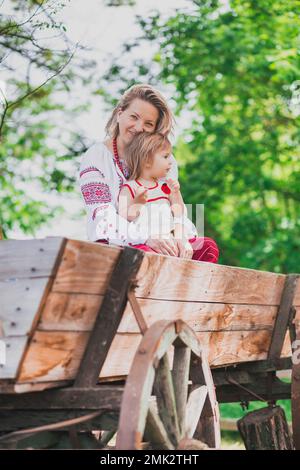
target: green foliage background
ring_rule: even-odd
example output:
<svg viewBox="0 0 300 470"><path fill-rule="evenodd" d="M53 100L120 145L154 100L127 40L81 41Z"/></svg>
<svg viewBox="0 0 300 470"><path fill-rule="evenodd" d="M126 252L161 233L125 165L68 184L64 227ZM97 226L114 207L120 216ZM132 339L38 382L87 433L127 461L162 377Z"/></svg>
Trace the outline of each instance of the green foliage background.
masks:
<svg viewBox="0 0 300 470"><path fill-rule="evenodd" d="M299 216L300 184L299 134L300 106L300 60L299 56L300 4L299 0L228 0L191 0L187 9L176 9L168 16L153 12L147 17L135 17L141 28L141 36L133 40L114 56L106 74L98 78L97 94L102 95L111 109L125 89L133 83L148 82L160 88L170 88L177 117L186 116L186 129L178 139L174 153L180 165L180 181L186 204L205 204L205 235L215 238L220 246L221 263L280 272L299 272L300 258ZM0 43L1 63L5 68L7 53L17 54L47 77L54 73L54 78L36 91L34 80L14 73L10 86L14 88L15 94L6 112L1 134L0 159L0 193L1 201L0 224L6 231L19 227L25 232L34 234L37 227L53 216L53 210L30 195L31 185L37 183L49 194L76 190L74 175L66 170L65 162L81 154L89 144L83 135L70 131L73 117L87 107L85 102L75 108L68 105L66 97L77 82L89 87L93 67L74 51L67 37L64 25L55 21L55 12L64 6L64 2L9 0L16 13L27 18L41 5L50 7L50 14L45 21L13 21L12 17L2 16L0 21L1 39ZM53 48L39 44L39 32L45 30L60 32L64 45L59 53ZM132 6L133 15L135 1L103 1L111 7ZM153 59L145 61L143 51L144 44L153 46ZM29 90L31 99L21 99Z"/></svg>
<svg viewBox="0 0 300 470"><path fill-rule="evenodd" d="M120 57L115 59L99 90L111 103L111 96L104 83L109 77L122 82L120 92L137 81L168 85L173 88L177 115L188 111L192 123L178 141L175 156L181 164L180 177L185 203L205 203L205 235L214 237L221 248L221 263L281 272L299 272L300 260L299 213L300 161L299 157L300 83L299 79L300 65L299 51L300 1L269 0L251 1L231 0L226 7L222 1L191 1L191 9L177 12L167 19L154 12L149 18L137 18L144 34L134 43L125 45ZM144 41L158 45L152 64L137 60L128 63L132 49Z"/></svg>

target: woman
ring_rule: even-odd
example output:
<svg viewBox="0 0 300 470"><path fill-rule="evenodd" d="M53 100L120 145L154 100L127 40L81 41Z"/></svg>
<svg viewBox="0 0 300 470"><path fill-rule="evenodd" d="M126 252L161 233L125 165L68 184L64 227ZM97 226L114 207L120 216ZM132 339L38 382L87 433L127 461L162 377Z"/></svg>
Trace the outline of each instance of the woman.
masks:
<svg viewBox="0 0 300 470"><path fill-rule="evenodd" d="M158 253L172 256L191 257L192 250L186 251L180 240L153 237L149 238L147 234L138 231L136 227L118 214L116 209L119 192L121 187L129 176L126 161L122 158L126 145L130 143L136 134L142 132L158 132L164 135L168 135L172 129L173 121L172 113L162 95L151 86L142 84L133 86L127 90L114 110L106 126L107 138L104 142L93 145L83 156L80 169L80 185L87 212L87 227L89 240L120 245L145 244ZM214 241L205 237L199 255L201 260L206 261L217 262L217 247ZM166 178L178 179L178 173L176 161L172 155L172 166ZM191 222L186 218L183 224Z"/></svg>

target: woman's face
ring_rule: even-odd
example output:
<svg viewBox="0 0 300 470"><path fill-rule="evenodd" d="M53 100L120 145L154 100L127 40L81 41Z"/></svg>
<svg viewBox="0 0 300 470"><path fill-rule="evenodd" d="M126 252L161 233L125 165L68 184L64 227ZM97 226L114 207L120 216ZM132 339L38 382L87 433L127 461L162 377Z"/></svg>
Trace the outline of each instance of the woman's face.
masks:
<svg viewBox="0 0 300 470"><path fill-rule="evenodd" d="M159 115L157 108L149 102L136 98L130 104L125 110L120 110L118 113L119 133L120 137L125 144L129 144L133 138L135 134L142 132L154 132L155 130Z"/></svg>

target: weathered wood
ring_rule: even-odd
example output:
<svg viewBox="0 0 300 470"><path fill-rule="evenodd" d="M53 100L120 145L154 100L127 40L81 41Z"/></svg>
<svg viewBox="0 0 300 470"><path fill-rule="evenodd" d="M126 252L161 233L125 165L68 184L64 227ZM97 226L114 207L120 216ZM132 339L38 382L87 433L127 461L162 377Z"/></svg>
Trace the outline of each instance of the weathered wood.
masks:
<svg viewBox="0 0 300 470"><path fill-rule="evenodd" d="M17 383L28 382L45 382L63 380L73 380L77 372L89 337L89 333L83 332L63 332L35 331L34 335L26 352L21 366L19 375L17 378Z"/></svg>
<svg viewBox="0 0 300 470"><path fill-rule="evenodd" d="M276 406L274 407L268 407L250 412L238 421L237 422L238 429L241 435L247 450L289 450L293 449L292 442L284 411L281 407Z"/></svg>
<svg viewBox="0 0 300 470"><path fill-rule="evenodd" d="M279 305L285 279L285 275L247 269L224 266L201 262L195 263L184 259L151 255L146 253L142 264L137 276L137 282L139 286L136 290L136 296L156 299L196 301L264 305ZM172 282L170 282L170 273L172 273Z"/></svg>
<svg viewBox="0 0 300 470"><path fill-rule="evenodd" d="M108 284L104 298L98 313L93 330L90 335L89 340L82 359L79 370L76 377L75 384L78 387L83 386L90 387L96 384L100 373L115 335L127 302L127 296L128 288L135 275L142 261L144 253L138 250L126 247L120 254L120 255Z"/></svg>
<svg viewBox="0 0 300 470"><path fill-rule="evenodd" d="M282 296L272 334L271 342L268 354L268 359L274 362L280 358L281 353L287 331L289 326L291 322L291 311L294 301L295 289L298 281L299 275L287 275L283 291Z"/></svg>
<svg viewBox="0 0 300 470"><path fill-rule="evenodd" d="M269 400L273 400L290 399L291 395L291 384L289 383L283 382L276 378L272 383L272 389L270 393L268 386L266 375L264 379L260 376L253 380L248 384L243 383L242 385L251 391L248 393L248 392L240 388L235 385L221 385L220 387L216 386L216 391L218 402L222 403L226 403L246 401L252 401L256 398L250 392L253 392L261 397L266 401Z"/></svg>
<svg viewBox="0 0 300 470"><path fill-rule="evenodd" d="M58 237L48 237L50 238L31 240L22 240L22 242L15 240L4 240L0 245L0 280L42 277L47 277L53 275L56 270L56 262L60 259L61 251L64 247L65 239Z"/></svg>
<svg viewBox="0 0 300 470"><path fill-rule="evenodd" d="M0 296L1 300L0 323L2 331L5 337L14 336L23 336L28 335L35 326L37 321L40 307L43 301L44 296L47 291L47 286L49 282L49 276L44 278L26 279L16 279L5 282L0 280Z"/></svg>
<svg viewBox="0 0 300 470"><path fill-rule="evenodd" d="M137 298L144 317L148 325L161 318L168 320L175 320L180 319L184 321L196 331L216 331L235 330L240 331L273 329L275 319L277 312L277 307L273 306L253 305L246 305L187 301L183 302L171 300L158 300ZM118 329L119 333L135 333L139 332L138 326L133 314L130 304L127 304L122 320Z"/></svg>
<svg viewBox="0 0 300 470"><path fill-rule="evenodd" d="M18 370L21 359L26 348L28 337L26 336L20 336L14 337L2 338L1 341L3 341L5 345L6 353L6 363L0 365L0 379L14 379L17 375Z"/></svg>
<svg viewBox="0 0 300 470"><path fill-rule="evenodd" d="M147 419L145 428L145 432L144 436L145 440L151 442L152 446L151 447L155 447L159 449L164 449L169 450L174 449L174 445L171 442L169 438L163 423L157 412L157 411L153 403L150 403L148 411Z"/></svg>
<svg viewBox="0 0 300 470"><path fill-rule="evenodd" d="M92 331L98 312L103 300L104 295L74 294L50 292L38 326L39 330L76 331Z"/></svg>
<svg viewBox="0 0 300 470"><path fill-rule="evenodd" d="M55 423L65 420L86 415L92 411L87 409L83 410L46 410L22 410L22 412L12 413L10 410L6 411L5 410L1 411L0 432L12 432L24 428L39 426ZM105 412L92 420L84 422L77 426L77 429L83 431L90 431L95 429L110 430L115 430L118 423L118 414L111 411Z"/></svg>
<svg viewBox="0 0 300 470"><path fill-rule="evenodd" d="M155 394L157 398L158 413L163 423L167 433L172 443L176 447L180 439L180 431L177 413L175 396L173 383L168 358L169 357L165 354L161 360L157 368L156 377L154 388Z"/></svg>
<svg viewBox="0 0 300 470"><path fill-rule="evenodd" d="M184 437L188 438L192 438L196 430L206 398L208 393L208 389L206 385L199 386L195 386L191 392L188 399L186 410L185 430Z"/></svg>
<svg viewBox="0 0 300 470"><path fill-rule="evenodd" d="M53 292L67 292L99 294L105 294L113 269L122 250L120 247L106 246L97 243L85 242L74 240L68 240L62 258L55 280L53 287Z"/></svg>
<svg viewBox="0 0 300 470"><path fill-rule="evenodd" d="M26 410L30 409L35 410L56 409L61 410L74 409L83 409L98 410L102 409L111 410L118 410L120 407L121 399L124 387L115 385L111 386L107 385L97 385L99 386L87 389L79 389L72 387L56 390L48 390L43 392L16 394L5 394L1 395L1 410Z"/></svg>
<svg viewBox="0 0 300 470"><path fill-rule="evenodd" d="M188 347L180 346L180 347L175 345L174 357L173 361L172 376L174 387L175 396L177 413L180 432L181 437L185 427L186 403L187 405L188 389L189 375L190 367L191 351Z"/></svg>
<svg viewBox="0 0 300 470"><path fill-rule="evenodd" d="M49 331L36 331L29 346L22 364L18 383L27 382L46 382L50 380L70 380L75 378L89 336L89 332ZM257 332L253 331L247 332L232 331L218 332L204 332L196 334L204 351L209 357L210 365L214 367L246 361L266 359L271 335L270 331L261 330ZM141 339L141 334L116 334L114 337L100 373L100 378L125 377L128 373L136 350ZM287 337L284 354L290 356L290 345Z"/></svg>

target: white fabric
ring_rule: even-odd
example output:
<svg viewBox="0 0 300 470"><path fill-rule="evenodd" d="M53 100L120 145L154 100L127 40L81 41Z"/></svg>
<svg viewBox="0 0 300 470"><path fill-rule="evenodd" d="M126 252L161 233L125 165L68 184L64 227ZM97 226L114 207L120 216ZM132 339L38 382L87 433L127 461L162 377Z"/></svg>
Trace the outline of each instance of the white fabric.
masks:
<svg viewBox="0 0 300 470"><path fill-rule="evenodd" d="M148 188L147 194L148 200L141 208L139 216L132 222L140 232L147 232L149 236L159 235L164 238L170 238L171 234L175 227L173 213L172 213L169 195L164 192L162 186L163 182L161 181L156 185ZM186 235L190 238L197 236L197 231L194 225L185 216L179 219L181 222L186 223L188 230ZM141 184L133 180L126 181L125 186L129 186L132 191L131 195L135 195L137 190ZM191 223L187 226L187 222Z"/></svg>
<svg viewBox="0 0 300 470"><path fill-rule="evenodd" d="M99 142L90 147L85 153L82 158L80 168L79 182L87 213L87 235L89 240L94 241L101 239L107 239L109 243L123 246L131 243L136 244L145 243L148 237L147 233L139 230L134 224L129 222L117 213L117 200L121 186L127 181L118 166L116 165L112 154L103 142ZM166 178L178 179L178 173L177 164L175 159L172 155L172 166Z"/></svg>

